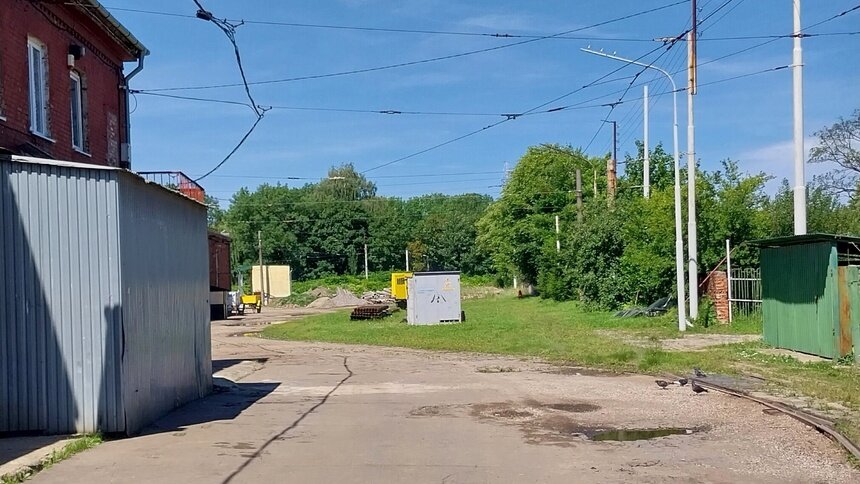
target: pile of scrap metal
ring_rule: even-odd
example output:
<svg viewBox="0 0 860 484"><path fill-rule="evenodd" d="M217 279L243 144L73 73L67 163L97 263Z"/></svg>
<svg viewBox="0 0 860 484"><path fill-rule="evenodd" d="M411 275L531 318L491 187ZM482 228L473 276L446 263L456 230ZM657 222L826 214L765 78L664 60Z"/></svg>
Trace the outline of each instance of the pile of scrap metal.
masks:
<svg viewBox="0 0 860 484"><path fill-rule="evenodd" d="M615 317L626 318L632 317L647 316L651 317L665 314L669 309L676 306L676 300L670 297L665 297L659 299L649 306L647 307L637 307L620 310L614 314Z"/></svg>
<svg viewBox="0 0 860 484"><path fill-rule="evenodd" d="M393 311L392 307L387 304L368 304L354 308L350 316L350 320L361 320L380 319L390 315Z"/></svg>

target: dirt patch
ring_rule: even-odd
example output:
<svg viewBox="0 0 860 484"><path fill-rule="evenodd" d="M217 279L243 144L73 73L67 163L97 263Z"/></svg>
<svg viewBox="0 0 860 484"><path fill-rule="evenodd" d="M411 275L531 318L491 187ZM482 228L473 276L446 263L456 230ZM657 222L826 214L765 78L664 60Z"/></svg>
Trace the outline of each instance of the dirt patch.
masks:
<svg viewBox="0 0 860 484"><path fill-rule="evenodd" d="M555 403L551 404L545 404L543 408L548 408L565 412L574 413L582 413L595 411L600 409L601 407L597 405L588 403Z"/></svg>
<svg viewBox="0 0 860 484"><path fill-rule="evenodd" d="M535 413L524 407L515 405L509 402L504 402L500 403L480 404L471 404L471 416L483 419L502 419L506 420L515 419L524 419L534 417Z"/></svg>
<svg viewBox="0 0 860 484"><path fill-rule="evenodd" d="M575 376L621 376L624 374L608 370L602 370L573 366L558 366L542 371L542 373Z"/></svg>
<svg viewBox="0 0 860 484"><path fill-rule="evenodd" d="M480 373L504 373L519 372L520 370L516 368L512 367L490 366L483 367L479 367L476 371Z"/></svg>
<svg viewBox="0 0 860 484"><path fill-rule="evenodd" d="M603 336L611 338L633 346L646 347L656 347L669 351L701 351L716 346L749 342L761 340L761 335L751 334L690 334L680 338L659 339L654 337L650 338L628 332L613 330L598 330L597 333Z"/></svg>
<svg viewBox="0 0 860 484"><path fill-rule="evenodd" d="M457 406L453 405L434 405L430 406L423 406L416 408L409 412L409 416L414 417L425 417L454 416Z"/></svg>

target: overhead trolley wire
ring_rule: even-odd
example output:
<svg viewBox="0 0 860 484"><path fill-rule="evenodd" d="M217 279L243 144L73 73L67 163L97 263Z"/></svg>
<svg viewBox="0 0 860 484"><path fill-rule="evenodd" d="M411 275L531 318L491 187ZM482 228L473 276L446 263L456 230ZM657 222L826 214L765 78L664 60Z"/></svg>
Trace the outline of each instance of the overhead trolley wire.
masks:
<svg viewBox="0 0 860 484"><path fill-rule="evenodd" d="M572 33L590 29L656 12L688 2L690 0L682 0L671 3L585 26L557 33L486 48L468 51L429 58L380 66L329 73L249 82L250 85L258 85L282 83L306 80L336 77L379 71L423 64L480 54L555 38ZM145 89L140 92L157 92L183 90L191 90L212 89L244 86L240 83L226 83L210 85L184 86Z"/></svg>

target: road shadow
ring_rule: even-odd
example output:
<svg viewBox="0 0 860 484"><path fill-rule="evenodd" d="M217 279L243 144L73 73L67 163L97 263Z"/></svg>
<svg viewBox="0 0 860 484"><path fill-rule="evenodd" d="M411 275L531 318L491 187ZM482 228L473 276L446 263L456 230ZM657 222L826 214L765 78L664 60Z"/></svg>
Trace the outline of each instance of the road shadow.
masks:
<svg viewBox="0 0 860 484"><path fill-rule="evenodd" d="M26 433L6 433L0 434L0 466L20 457L21 457L67 438L69 436L59 435L36 435L30 431Z"/></svg>
<svg viewBox="0 0 860 484"><path fill-rule="evenodd" d="M245 410L275 390L281 383L234 383L227 380L215 378L215 392L206 397L191 402L173 411L142 430L139 435L148 435L161 433L182 431L191 426L199 424L232 420L236 418Z"/></svg>
<svg viewBox="0 0 860 484"><path fill-rule="evenodd" d="M228 359L212 360L212 369L213 375L223 370L242 363L248 361L252 361L261 364L265 364L268 360L268 358L247 358L243 359Z"/></svg>

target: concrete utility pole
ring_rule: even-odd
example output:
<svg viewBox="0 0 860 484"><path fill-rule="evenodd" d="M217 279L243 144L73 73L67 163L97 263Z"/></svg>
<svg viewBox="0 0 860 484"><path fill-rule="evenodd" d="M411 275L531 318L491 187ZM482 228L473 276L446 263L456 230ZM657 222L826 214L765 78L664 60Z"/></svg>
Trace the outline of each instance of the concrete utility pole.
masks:
<svg viewBox="0 0 860 484"><path fill-rule="evenodd" d="M610 208L614 207L614 202L616 194L617 178L617 121L611 121L613 127L612 132L612 151L610 159L607 162L607 203Z"/></svg>
<svg viewBox="0 0 860 484"><path fill-rule="evenodd" d="M559 216L557 215L556 214L555 219L556 244L557 252L557 253L560 252L560 238L559 240L560 233Z"/></svg>
<svg viewBox="0 0 860 484"><path fill-rule="evenodd" d="M259 259L260 281L260 288L261 296L265 294L264 283L264 275L263 262L262 247L261 230L258 230L258 247Z"/></svg>
<svg viewBox="0 0 860 484"><path fill-rule="evenodd" d="M644 127L643 146L643 194L646 199L650 197L650 162L649 139L649 109L648 86L647 84L643 86L643 96L644 102L643 107L644 111L643 115L644 119L643 123Z"/></svg>
<svg viewBox="0 0 860 484"><path fill-rule="evenodd" d="M407 248L405 252L406 271L407 272L409 272L410 261L409 256L409 251Z"/></svg>
<svg viewBox="0 0 860 484"><path fill-rule="evenodd" d="M687 324L686 317L686 312L683 253L683 236L681 206L680 169L680 160L678 136L677 93L676 83L669 72L656 66L606 53L589 49L580 49L584 52L656 70L660 72L668 78L672 87L673 101L673 140L674 162L674 201L676 278L678 314L678 325L679 331L686 331Z"/></svg>
<svg viewBox="0 0 860 484"><path fill-rule="evenodd" d="M795 180L794 193L794 235L802 235L807 233L807 209L805 179L805 161L803 115L803 66L801 36L801 0L793 0L793 20L794 24L793 41L793 63L792 67L793 79L794 163Z"/></svg>
<svg viewBox="0 0 860 484"><path fill-rule="evenodd" d="M576 178L575 185L576 194L577 214L577 220L580 225L583 221L583 206L582 191L581 174L581 170L577 167L575 174Z"/></svg>
<svg viewBox="0 0 860 484"><path fill-rule="evenodd" d="M368 260L368 248L366 242L364 245L364 265L365 279L369 279Z"/></svg>
<svg viewBox="0 0 860 484"><path fill-rule="evenodd" d="M698 315L698 274L697 241L696 188L695 184L696 175L695 135L694 122L694 96L696 92L696 72L697 68L696 51L696 2L693 0L693 27L688 36L689 70L688 95L688 130L687 137L688 147L687 154L688 176L688 257L689 309L690 320L696 319Z"/></svg>

